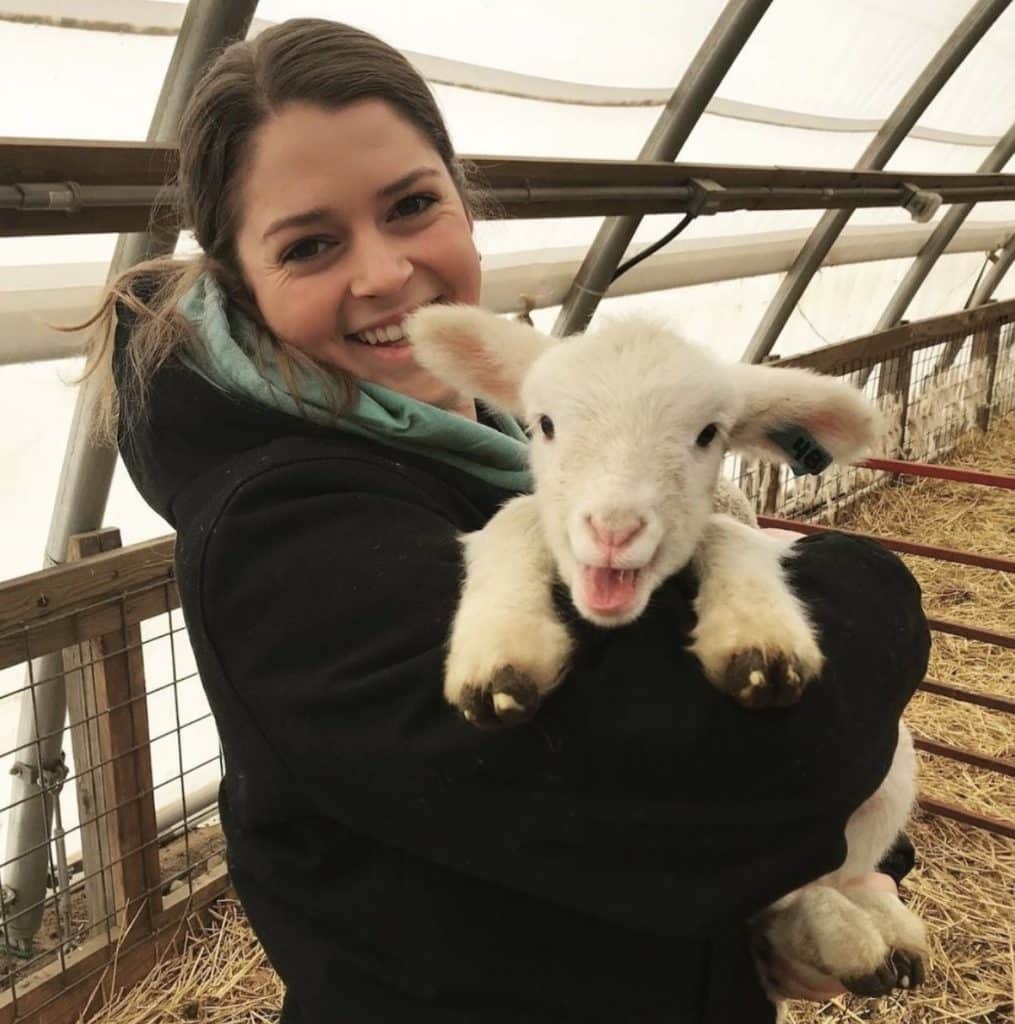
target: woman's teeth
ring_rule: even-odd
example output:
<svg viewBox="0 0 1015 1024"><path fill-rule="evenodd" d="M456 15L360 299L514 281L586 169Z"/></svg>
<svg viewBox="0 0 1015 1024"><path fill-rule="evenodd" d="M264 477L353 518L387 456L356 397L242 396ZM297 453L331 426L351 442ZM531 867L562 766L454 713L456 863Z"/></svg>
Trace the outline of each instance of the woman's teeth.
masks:
<svg viewBox="0 0 1015 1024"><path fill-rule="evenodd" d="M400 325L391 325L386 327L361 331L354 335L357 339L370 345L383 345L403 340L405 335Z"/></svg>

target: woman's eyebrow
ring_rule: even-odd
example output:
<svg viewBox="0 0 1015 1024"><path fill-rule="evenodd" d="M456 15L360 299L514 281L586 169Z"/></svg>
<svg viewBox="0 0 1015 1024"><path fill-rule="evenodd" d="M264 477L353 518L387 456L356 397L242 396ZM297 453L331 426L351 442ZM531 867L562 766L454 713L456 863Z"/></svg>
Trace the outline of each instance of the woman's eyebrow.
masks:
<svg viewBox="0 0 1015 1024"><path fill-rule="evenodd" d="M262 236L262 242L267 241L269 237L286 228L305 226L328 217L330 211L319 207L281 218L271 223ZM417 168L382 188L378 193L379 198L388 198L405 190L422 179L441 176L439 170L425 166Z"/></svg>
<svg viewBox="0 0 1015 1024"><path fill-rule="evenodd" d="M267 228L262 237L262 242L266 241L270 236L286 228L302 226L325 219L328 215L328 211L320 207L281 218L275 221Z"/></svg>
<svg viewBox="0 0 1015 1024"><path fill-rule="evenodd" d="M424 178L433 177L439 177L439 170L425 166L417 168L381 189L378 193L379 197L386 198L402 191Z"/></svg>

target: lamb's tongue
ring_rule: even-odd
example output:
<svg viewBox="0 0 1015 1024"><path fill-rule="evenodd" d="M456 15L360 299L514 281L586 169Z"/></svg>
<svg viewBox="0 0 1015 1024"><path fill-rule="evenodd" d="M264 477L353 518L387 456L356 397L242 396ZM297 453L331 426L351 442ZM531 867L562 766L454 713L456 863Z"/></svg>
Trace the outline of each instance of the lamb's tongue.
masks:
<svg viewBox="0 0 1015 1024"><path fill-rule="evenodd" d="M637 573L631 570L624 571L603 567L594 567L586 566L584 572L586 600L590 608L598 612L611 612L622 608L629 603L634 594Z"/></svg>

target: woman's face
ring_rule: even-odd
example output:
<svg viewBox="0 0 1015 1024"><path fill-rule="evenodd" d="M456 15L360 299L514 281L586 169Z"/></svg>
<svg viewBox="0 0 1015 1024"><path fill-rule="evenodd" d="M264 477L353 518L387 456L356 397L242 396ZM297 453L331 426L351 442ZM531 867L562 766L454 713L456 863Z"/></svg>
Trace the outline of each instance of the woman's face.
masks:
<svg viewBox="0 0 1015 1024"><path fill-rule="evenodd" d="M473 243L471 219L443 161L424 137L385 100L365 99L334 110L307 104L292 104L265 122L255 135L242 182L237 253L244 277L272 333L314 360L428 403L469 413L473 405L416 365L410 344L401 337L400 324L416 308L434 302L477 303L480 292L479 258Z"/></svg>

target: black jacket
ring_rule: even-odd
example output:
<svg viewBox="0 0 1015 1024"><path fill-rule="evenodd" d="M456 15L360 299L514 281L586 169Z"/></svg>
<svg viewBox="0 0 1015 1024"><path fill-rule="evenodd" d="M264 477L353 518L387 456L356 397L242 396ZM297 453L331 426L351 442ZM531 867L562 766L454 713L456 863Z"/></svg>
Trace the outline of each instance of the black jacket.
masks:
<svg viewBox="0 0 1015 1024"><path fill-rule="evenodd" d="M474 730L444 704L441 693L443 647L462 576L456 534L481 527L508 495L455 470L231 399L171 360L155 377L148 419L120 438L125 463L142 494L178 531L177 572L186 623L226 756L221 807L234 886L288 993L284 1020L297 1024L560 1024L564 1022L753 1024L774 1019L748 957L744 921L769 901L841 863L846 818L877 786L891 761L899 714L926 669L928 635L916 583L895 556L873 544L833 534L805 539L792 573L820 628L829 669L795 709L748 714L711 688L683 646L692 623L690 579L676 578L659 590L639 624L612 632L577 623L581 653L567 681L529 725L495 735Z"/></svg>

